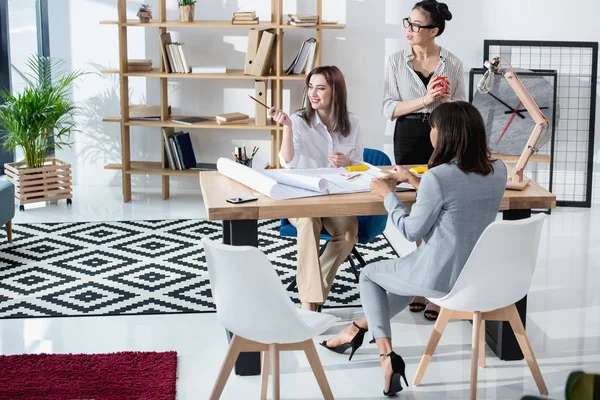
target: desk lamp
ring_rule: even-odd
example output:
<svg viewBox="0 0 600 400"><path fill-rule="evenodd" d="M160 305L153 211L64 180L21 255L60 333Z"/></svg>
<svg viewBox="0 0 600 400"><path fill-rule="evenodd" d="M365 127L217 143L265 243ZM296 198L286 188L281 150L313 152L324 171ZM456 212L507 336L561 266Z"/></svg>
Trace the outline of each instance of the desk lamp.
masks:
<svg viewBox="0 0 600 400"><path fill-rule="evenodd" d="M524 169L531 156L538 151L538 144L548 132L549 128L549 122L524 86L523 84L508 61L502 57L508 65L507 69L500 66L500 57L496 57L491 61L485 61L484 66L488 69L476 86L479 93L485 94L489 92L492 86L495 74L502 74L509 84L536 124L527 142L515 167L509 169L507 184L507 189L518 190L523 190L531 180L523 176Z"/></svg>

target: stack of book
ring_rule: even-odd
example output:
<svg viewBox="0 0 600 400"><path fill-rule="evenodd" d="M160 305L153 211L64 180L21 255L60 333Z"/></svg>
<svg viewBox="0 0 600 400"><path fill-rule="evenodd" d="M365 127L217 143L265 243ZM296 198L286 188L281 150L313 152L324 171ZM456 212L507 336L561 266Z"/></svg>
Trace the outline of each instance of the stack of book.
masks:
<svg viewBox="0 0 600 400"><path fill-rule="evenodd" d="M256 15L255 11L237 11L239 12L234 12L232 20L232 24L237 25L254 24L258 24L259 20L257 16Z"/></svg>
<svg viewBox="0 0 600 400"><path fill-rule="evenodd" d="M181 131L175 132L174 128L164 127L162 130L164 142L166 165L165 166L172 170L183 170L192 168L196 168L196 160L189 133Z"/></svg>
<svg viewBox="0 0 600 400"><path fill-rule="evenodd" d="M318 25L319 21L319 15L295 14L288 14L289 18L287 24L295 26L313 26Z"/></svg>
<svg viewBox="0 0 600 400"><path fill-rule="evenodd" d="M128 59L128 71L130 72L151 71L152 69L152 60L148 59Z"/></svg>
<svg viewBox="0 0 600 400"><path fill-rule="evenodd" d="M169 32L165 32L160 36L161 44L162 44L161 51L166 71L169 73L189 73L191 69L186 57L182 43L171 41L171 37Z"/></svg>
<svg viewBox="0 0 600 400"><path fill-rule="evenodd" d="M299 74L307 74L314 68L316 56L317 47L317 43L315 38L310 38L303 42L297 54L292 62L285 72L286 75Z"/></svg>
<svg viewBox="0 0 600 400"><path fill-rule="evenodd" d="M235 113L231 113L216 115L216 122L221 125L237 124L244 123L248 123L249 116L245 114L237 112L233 112Z"/></svg>

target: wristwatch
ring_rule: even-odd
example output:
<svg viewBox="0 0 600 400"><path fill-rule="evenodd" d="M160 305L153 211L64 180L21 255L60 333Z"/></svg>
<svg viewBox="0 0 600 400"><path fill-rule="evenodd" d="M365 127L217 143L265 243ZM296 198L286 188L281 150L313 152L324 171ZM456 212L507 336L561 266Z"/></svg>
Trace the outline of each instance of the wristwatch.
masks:
<svg viewBox="0 0 600 400"><path fill-rule="evenodd" d="M505 78L501 76L496 76L491 89L488 94L475 93L472 104L479 110L485 123L489 147L491 152L509 155L520 155L533 130L535 123ZM554 123L558 126L559 114L558 97L555 111L553 107L554 89L546 77L539 75L519 75L519 78L542 112L551 123L553 112L556 114ZM549 141L552 129L538 144L538 148L542 148ZM517 74L524 71L533 72L529 70L516 70Z"/></svg>

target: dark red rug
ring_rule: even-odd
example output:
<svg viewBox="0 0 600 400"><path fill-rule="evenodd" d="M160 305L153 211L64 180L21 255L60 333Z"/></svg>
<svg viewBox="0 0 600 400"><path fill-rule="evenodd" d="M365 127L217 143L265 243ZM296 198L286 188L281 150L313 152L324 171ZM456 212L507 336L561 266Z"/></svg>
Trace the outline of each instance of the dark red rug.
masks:
<svg viewBox="0 0 600 400"><path fill-rule="evenodd" d="M0 356L0 399L21 400L78 400L133 399L156 400L174 400L176 394L177 352L123 352L108 354L43 354Z"/></svg>

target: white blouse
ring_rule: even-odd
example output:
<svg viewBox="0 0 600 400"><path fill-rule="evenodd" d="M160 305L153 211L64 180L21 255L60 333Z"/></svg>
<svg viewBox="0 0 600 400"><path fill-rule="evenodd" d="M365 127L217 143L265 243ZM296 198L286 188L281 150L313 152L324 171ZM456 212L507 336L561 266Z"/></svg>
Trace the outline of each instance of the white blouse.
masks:
<svg viewBox="0 0 600 400"><path fill-rule="evenodd" d="M363 153L364 147L360 131L358 118L349 113L350 125L351 125L350 134L346 137L336 133L330 133L325 125L321 120L316 112L310 125L300 115L300 111L291 115L294 157L290 162L286 162L280 151L279 156L282 167L302 169L332 167L327 157L336 152L340 152L348 156L350 154L354 161L359 162L363 160Z"/></svg>
<svg viewBox="0 0 600 400"><path fill-rule="evenodd" d="M383 113L386 118L391 120L396 106L402 101L413 100L427 95L427 89L412 67L412 61L414 57L411 49L405 49L391 55L386 66L386 71L383 101ZM440 61L432 76L447 76L451 87L451 99L466 101L463 67L463 64L459 58L441 46L440 51ZM420 110L420 112L432 112L435 108L441 104L440 99L436 99L433 103Z"/></svg>

